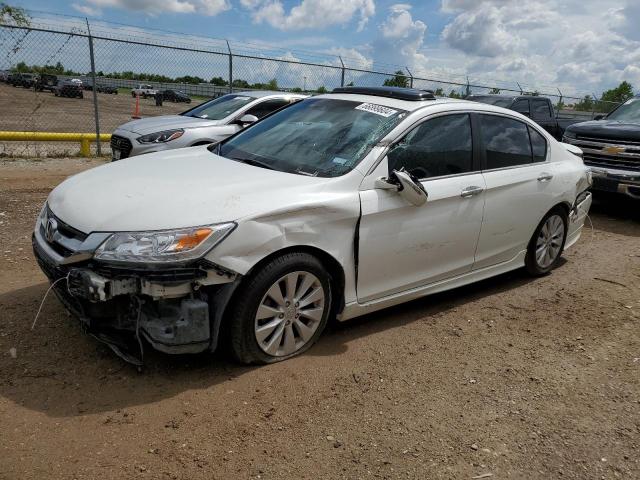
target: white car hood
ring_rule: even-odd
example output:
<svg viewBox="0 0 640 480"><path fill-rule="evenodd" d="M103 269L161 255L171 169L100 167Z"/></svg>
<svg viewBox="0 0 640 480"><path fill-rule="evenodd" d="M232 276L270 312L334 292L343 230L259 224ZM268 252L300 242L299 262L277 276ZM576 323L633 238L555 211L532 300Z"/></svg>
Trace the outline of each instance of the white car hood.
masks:
<svg viewBox="0 0 640 480"><path fill-rule="evenodd" d="M102 232L155 230L197 226L237 220L244 217L275 211L318 200L318 195L324 195L327 183L337 179L310 177L270 170L219 157L207 150L207 146L179 149L130 158L85 171L66 180L52 191L48 199L49 207L56 216L69 225L85 233Z"/></svg>
<svg viewBox="0 0 640 480"><path fill-rule="evenodd" d="M177 128L194 128L224 125L223 121L219 120L211 120L199 118L180 115L166 115L164 116L150 117L131 121L119 126L118 129L128 131L142 135Z"/></svg>

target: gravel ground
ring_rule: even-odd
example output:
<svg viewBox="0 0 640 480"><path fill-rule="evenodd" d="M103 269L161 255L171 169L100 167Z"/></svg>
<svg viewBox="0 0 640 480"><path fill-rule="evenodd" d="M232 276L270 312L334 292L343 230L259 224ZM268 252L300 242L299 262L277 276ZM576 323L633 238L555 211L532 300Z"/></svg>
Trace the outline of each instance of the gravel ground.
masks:
<svg viewBox="0 0 640 480"><path fill-rule="evenodd" d="M106 348L80 332L76 323L53 296L47 300L35 331L29 329L47 285L29 249L32 224L49 190L67 176L100 163L83 159L53 159L42 161L0 161L0 479L107 479L351 478L470 479L589 479L640 478L640 210L637 203L611 197L597 198L591 217L594 227L568 252L562 265L549 276L533 279L518 271L332 327L315 347L302 357L266 367L240 367L217 355L183 356L149 355L143 374L122 362Z"/></svg>

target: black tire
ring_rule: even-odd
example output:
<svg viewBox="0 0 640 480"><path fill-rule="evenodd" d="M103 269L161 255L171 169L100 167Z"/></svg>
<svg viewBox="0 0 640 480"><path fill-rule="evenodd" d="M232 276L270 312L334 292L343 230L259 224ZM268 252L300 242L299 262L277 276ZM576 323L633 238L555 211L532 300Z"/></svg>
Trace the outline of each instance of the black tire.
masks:
<svg viewBox="0 0 640 480"><path fill-rule="evenodd" d="M245 364L266 364L278 362L301 354L310 348L320 337L327 323L332 307L331 278L319 260L310 254L298 252L292 252L273 259L245 280L236 293L234 303L229 311L228 322L228 330L231 353L236 360ZM261 349L256 338L255 329L256 315L263 298L268 290L280 279L285 275L294 272L307 272L312 274L320 281L324 295L324 310L320 321L310 340L290 355L276 356L267 353Z"/></svg>
<svg viewBox="0 0 640 480"><path fill-rule="evenodd" d="M528 273L533 276L539 276L546 275L558 265L563 252L567 234L568 222L567 214L566 210L560 207L556 207L547 213L543 219L541 220L529 242L525 259L525 267ZM562 239L559 247L559 251L553 260L549 265L540 265L536 258L537 242L541 234L542 229L550 218L556 216L562 220L563 230Z"/></svg>

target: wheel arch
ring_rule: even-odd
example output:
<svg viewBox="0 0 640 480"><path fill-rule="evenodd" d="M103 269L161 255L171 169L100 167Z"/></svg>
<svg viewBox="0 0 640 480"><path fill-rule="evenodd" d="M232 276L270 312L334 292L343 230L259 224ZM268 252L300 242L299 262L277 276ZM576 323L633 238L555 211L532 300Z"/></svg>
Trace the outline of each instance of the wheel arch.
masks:
<svg viewBox="0 0 640 480"><path fill-rule="evenodd" d="M245 276L250 276L260 268L275 258L290 253L306 253L315 257L319 260L326 269L331 278L332 296L334 300L334 312L331 314L338 314L344 307L345 272L340 262L329 253L315 246L301 245L296 246L288 246L271 253L260 260L249 270Z"/></svg>
<svg viewBox="0 0 640 480"><path fill-rule="evenodd" d="M317 247L304 245L298 245L285 247L271 253L260 260L247 271L233 286L230 294L221 311L217 316L217 320L212 325L212 333L211 351L215 350L220 345L220 339L225 338L230 320L229 313L238 297L239 286L255 272L275 258L291 253L306 253L315 257L319 260L326 269L330 276L331 280L331 292L333 300L332 310L330 313L330 319L341 312L344 308L345 273L343 268L339 261L329 253Z"/></svg>

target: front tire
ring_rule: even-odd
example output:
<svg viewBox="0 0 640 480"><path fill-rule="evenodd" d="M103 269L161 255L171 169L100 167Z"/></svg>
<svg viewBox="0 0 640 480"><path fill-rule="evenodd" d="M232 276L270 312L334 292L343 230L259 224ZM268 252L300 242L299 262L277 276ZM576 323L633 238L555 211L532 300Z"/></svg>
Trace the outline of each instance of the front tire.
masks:
<svg viewBox="0 0 640 480"><path fill-rule="evenodd" d="M246 364L255 363L267 364L284 360L300 354L309 349L319 338L327 323L332 304L331 278L319 260L310 254L294 252L273 259L246 280L237 293L235 303L231 311L229 331L232 355L239 361Z"/></svg>
<svg viewBox="0 0 640 480"><path fill-rule="evenodd" d="M542 220L536 229L529 243L525 260L525 265L527 272L534 276L541 276L548 273L557 266L563 251L567 233L567 214L562 208L553 208Z"/></svg>

